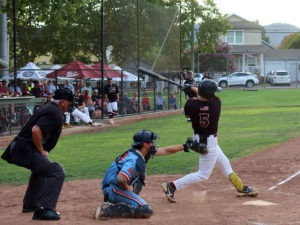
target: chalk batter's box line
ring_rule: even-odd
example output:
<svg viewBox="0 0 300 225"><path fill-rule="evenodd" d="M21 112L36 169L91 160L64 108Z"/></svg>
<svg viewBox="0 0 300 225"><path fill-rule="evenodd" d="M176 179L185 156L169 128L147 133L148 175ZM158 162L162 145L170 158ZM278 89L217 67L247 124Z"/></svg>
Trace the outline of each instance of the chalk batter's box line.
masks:
<svg viewBox="0 0 300 225"><path fill-rule="evenodd" d="M272 190L278 187L278 186L283 184L292 179L300 174L300 170L296 172L296 173L282 181L275 185L269 188L268 189L268 190Z"/></svg>

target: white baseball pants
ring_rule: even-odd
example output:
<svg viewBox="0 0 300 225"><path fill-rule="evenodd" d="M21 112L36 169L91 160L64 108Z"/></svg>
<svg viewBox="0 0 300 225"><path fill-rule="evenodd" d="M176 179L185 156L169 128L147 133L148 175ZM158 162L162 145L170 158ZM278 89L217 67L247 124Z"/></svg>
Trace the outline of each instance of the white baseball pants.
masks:
<svg viewBox="0 0 300 225"><path fill-rule="evenodd" d="M207 144L208 152L205 156L200 154L199 161L199 169L197 172L189 174L181 178L174 181L175 186L177 190L183 189L184 188L192 184L193 184L204 181L204 180L208 180L211 174L216 163L220 166L222 171L226 178L229 178L229 175L234 172L233 171L231 167L230 163L228 159L223 152L219 146L217 141L217 137L213 135L210 135L207 139ZM200 140L198 135L194 135L194 139Z"/></svg>

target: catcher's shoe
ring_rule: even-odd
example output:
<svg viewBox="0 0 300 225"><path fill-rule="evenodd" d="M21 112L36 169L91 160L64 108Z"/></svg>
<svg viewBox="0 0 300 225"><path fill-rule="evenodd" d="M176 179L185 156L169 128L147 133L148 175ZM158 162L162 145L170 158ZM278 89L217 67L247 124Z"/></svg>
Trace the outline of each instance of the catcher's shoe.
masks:
<svg viewBox="0 0 300 225"><path fill-rule="evenodd" d="M240 197L248 196L252 197L257 196L258 192L258 191L251 188L247 186L244 186L243 190L241 191L237 191L237 195Z"/></svg>
<svg viewBox="0 0 300 225"><path fill-rule="evenodd" d="M104 210L105 209L111 206L111 204L106 202L105 202L95 210L94 217L92 218L99 220L105 220L110 219L110 217L106 216Z"/></svg>
<svg viewBox="0 0 300 225"><path fill-rule="evenodd" d="M174 194L175 190L170 186L170 183L163 183L161 186L163 191L164 191L168 200L169 201L173 203L176 203L176 198L175 200Z"/></svg>

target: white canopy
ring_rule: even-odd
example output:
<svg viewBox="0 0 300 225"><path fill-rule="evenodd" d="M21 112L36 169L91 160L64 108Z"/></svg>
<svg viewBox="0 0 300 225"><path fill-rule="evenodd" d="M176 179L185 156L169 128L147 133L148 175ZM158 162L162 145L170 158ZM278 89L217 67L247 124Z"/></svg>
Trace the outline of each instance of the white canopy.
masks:
<svg viewBox="0 0 300 225"><path fill-rule="evenodd" d="M127 75L127 77L122 80L126 81L138 81L138 76L127 71L124 71L123 69L123 74ZM116 66L112 68L119 71L122 71L122 68L118 67L120 66ZM139 79L142 80L142 78Z"/></svg>
<svg viewBox="0 0 300 225"><path fill-rule="evenodd" d="M20 70L17 71L17 79L28 80L44 80L47 73L47 71L45 70L43 70L36 66L34 63L30 62L24 67L21 67ZM14 73L10 73L10 74L3 77L2 79L10 80L14 79Z"/></svg>

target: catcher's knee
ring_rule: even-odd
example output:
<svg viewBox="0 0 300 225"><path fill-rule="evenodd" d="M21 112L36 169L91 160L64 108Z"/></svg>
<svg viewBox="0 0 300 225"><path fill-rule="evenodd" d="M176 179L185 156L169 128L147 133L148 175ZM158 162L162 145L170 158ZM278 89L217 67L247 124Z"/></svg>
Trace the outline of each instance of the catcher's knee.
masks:
<svg viewBox="0 0 300 225"><path fill-rule="evenodd" d="M152 208L148 205L143 205L145 206L139 206L134 208L133 210L134 214L133 217L138 218L149 218L153 213L153 212Z"/></svg>
<svg viewBox="0 0 300 225"><path fill-rule="evenodd" d="M102 205L102 209L105 217L116 218L130 218L128 217L135 218L146 218L150 217L153 213L153 212L150 206L147 205L143 206L139 206L133 207L125 203L118 203L113 205L111 204L107 204L107 203Z"/></svg>

